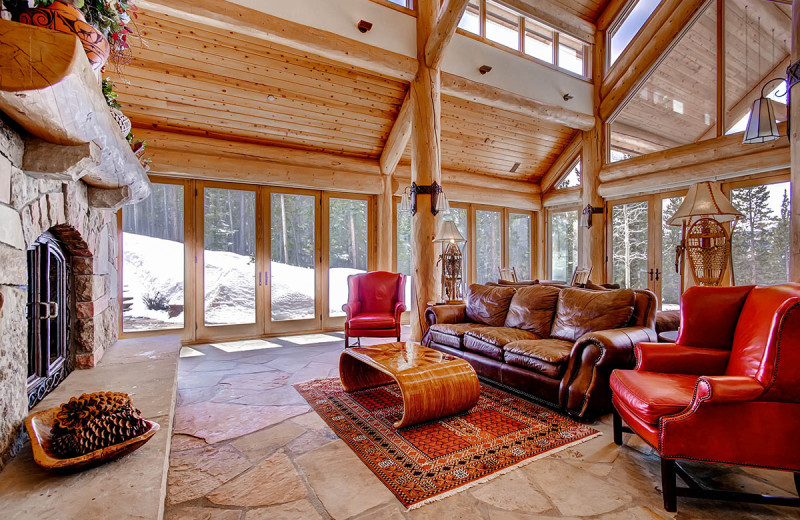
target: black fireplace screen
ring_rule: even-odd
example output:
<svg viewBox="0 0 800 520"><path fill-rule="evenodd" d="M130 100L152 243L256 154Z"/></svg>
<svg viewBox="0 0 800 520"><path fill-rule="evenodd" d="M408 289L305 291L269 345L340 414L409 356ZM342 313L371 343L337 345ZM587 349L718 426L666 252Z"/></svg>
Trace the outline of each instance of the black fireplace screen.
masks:
<svg viewBox="0 0 800 520"><path fill-rule="evenodd" d="M28 368L27 387L30 409L65 379L72 368L69 349L69 277L68 260L57 240L48 233L44 233L28 250L28 302L27 306L28 334Z"/></svg>

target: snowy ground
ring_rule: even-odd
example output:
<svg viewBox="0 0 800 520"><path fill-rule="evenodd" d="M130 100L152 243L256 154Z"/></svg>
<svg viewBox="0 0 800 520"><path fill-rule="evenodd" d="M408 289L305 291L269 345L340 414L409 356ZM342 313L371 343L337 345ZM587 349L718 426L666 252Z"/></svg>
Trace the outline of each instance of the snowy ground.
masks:
<svg viewBox="0 0 800 520"><path fill-rule="evenodd" d="M168 305L179 306L184 305L184 247L182 243L128 233L123 234L123 269L124 297L133 297L131 309L124 313L125 330L136 330L183 326L184 317L182 312L170 319L168 312L147 309L142 297L159 292L167 297ZM207 251L205 255L205 324L210 325L252 323L256 321L255 298L256 268L250 257L227 252ZM312 269L271 262L272 321L314 318L315 275ZM342 268L330 269L330 316L342 316L341 307L347 300L347 276L364 271Z"/></svg>

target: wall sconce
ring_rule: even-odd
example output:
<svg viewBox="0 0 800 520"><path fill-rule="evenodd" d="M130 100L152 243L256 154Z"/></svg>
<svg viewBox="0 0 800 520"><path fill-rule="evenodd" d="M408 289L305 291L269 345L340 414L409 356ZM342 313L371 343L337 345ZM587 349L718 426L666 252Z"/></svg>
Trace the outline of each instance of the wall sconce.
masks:
<svg viewBox="0 0 800 520"><path fill-rule="evenodd" d="M789 133L789 116L791 109L791 97L790 93L793 86L800 81L800 60L787 67L787 78L775 78L766 82L762 88L761 95L753 104L744 134L743 144L754 144L772 141L780 138L772 101L766 97L767 87L777 81L785 82L786 90L781 94L775 94L779 97L787 97L787 137Z"/></svg>
<svg viewBox="0 0 800 520"><path fill-rule="evenodd" d="M567 93L562 96L564 100L565 101L569 101L573 99L574 99L574 95L570 94L572 93Z"/></svg>
<svg viewBox="0 0 800 520"><path fill-rule="evenodd" d="M434 182L430 185L424 186L412 182L412 186L405 188L402 195L399 210L405 212L415 215L417 211L417 194L430 194L431 198L431 214L436 215L441 212L443 214L449 214L450 210L449 202L442 188L438 183Z"/></svg>
<svg viewBox="0 0 800 520"><path fill-rule="evenodd" d="M357 25L358 30L362 33L366 33L372 29L373 25L372 23L364 20L360 20Z"/></svg>
<svg viewBox="0 0 800 520"><path fill-rule="evenodd" d="M487 65L483 65L478 69L481 75L485 75L486 74L492 70L492 67Z"/></svg>
<svg viewBox="0 0 800 520"><path fill-rule="evenodd" d="M582 226L588 229L592 227L592 220L593 214L601 214L605 211L603 207L594 207L589 204L582 211Z"/></svg>

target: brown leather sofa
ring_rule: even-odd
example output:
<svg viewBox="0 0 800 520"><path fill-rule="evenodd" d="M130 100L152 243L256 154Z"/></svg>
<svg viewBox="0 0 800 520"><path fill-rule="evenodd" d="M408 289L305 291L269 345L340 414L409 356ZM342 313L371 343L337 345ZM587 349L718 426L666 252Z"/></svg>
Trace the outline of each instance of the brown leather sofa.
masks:
<svg viewBox="0 0 800 520"><path fill-rule="evenodd" d="M425 315L429 330L424 340L429 347L461 357L470 362L480 376L531 395L580 420L590 420L611 409L610 372L617 368L632 368L634 364L634 344L657 340L654 328L657 300L652 292L644 290L595 290L538 285L526 287L508 287L473 284L468 289L465 304L428 307Z"/></svg>

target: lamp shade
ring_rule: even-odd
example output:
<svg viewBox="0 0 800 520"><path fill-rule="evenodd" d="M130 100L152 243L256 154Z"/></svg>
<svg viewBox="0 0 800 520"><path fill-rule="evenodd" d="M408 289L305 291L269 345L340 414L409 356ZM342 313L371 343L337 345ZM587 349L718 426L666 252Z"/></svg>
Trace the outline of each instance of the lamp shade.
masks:
<svg viewBox="0 0 800 520"><path fill-rule="evenodd" d="M459 231L454 221L450 220L443 220L435 237L433 242L465 242L464 238Z"/></svg>
<svg viewBox="0 0 800 520"><path fill-rule="evenodd" d="M771 100L762 96L758 99L754 101L752 109L750 113L743 140L743 144L751 144L767 142L778 139L780 136L773 106Z"/></svg>
<svg viewBox="0 0 800 520"><path fill-rule="evenodd" d="M681 205L675 213L668 221L668 225L679 226L691 223L693 219L701 217L712 217L719 222L725 222L735 220L743 216L723 193L716 183L704 181L690 187Z"/></svg>
<svg viewBox="0 0 800 520"><path fill-rule="evenodd" d="M412 206L409 193L409 189L407 187L402 194L399 209L400 212L411 213Z"/></svg>

